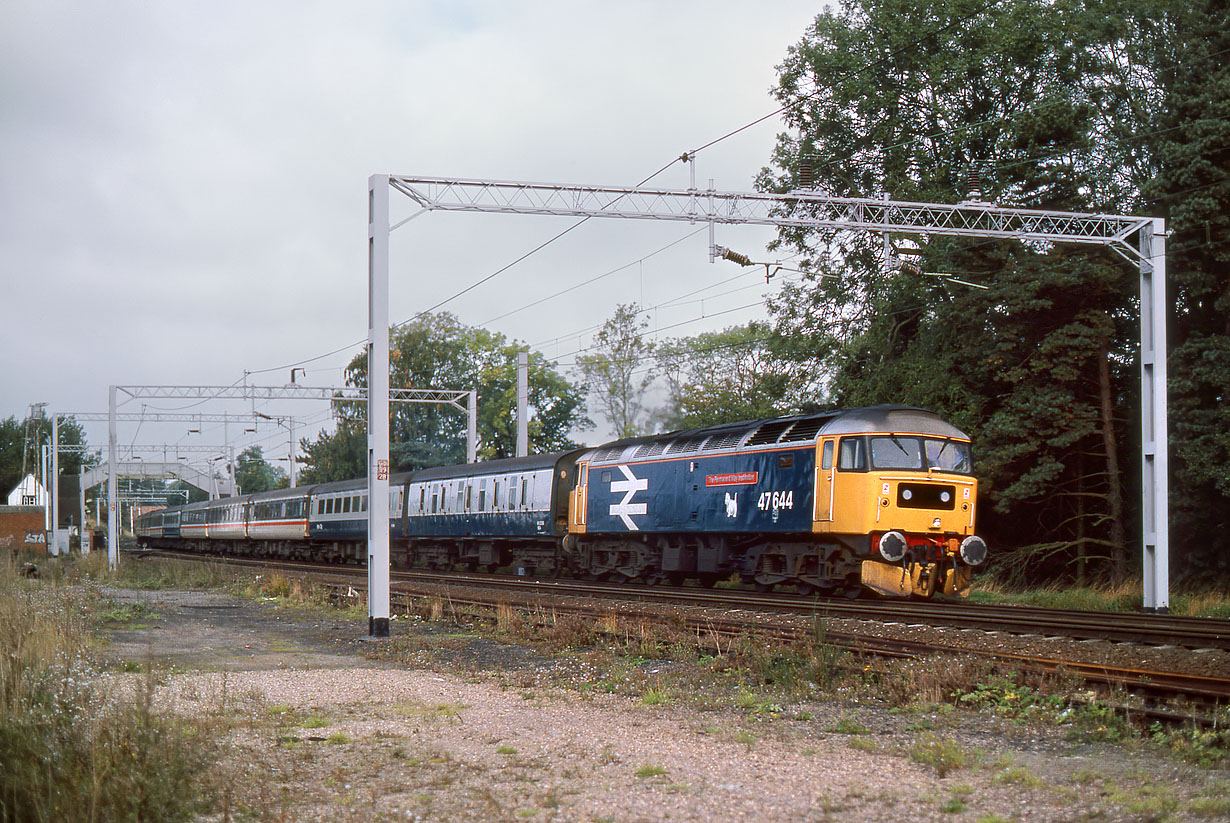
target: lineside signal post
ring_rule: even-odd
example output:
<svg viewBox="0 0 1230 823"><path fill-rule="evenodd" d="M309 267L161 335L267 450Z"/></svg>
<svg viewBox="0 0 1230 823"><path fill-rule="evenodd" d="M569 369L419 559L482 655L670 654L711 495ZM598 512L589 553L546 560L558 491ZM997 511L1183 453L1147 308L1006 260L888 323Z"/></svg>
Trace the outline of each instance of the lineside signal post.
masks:
<svg viewBox="0 0 1230 823"><path fill-rule="evenodd" d="M370 377L387 379L388 238L390 231L431 210L636 219L823 228L840 231L957 236L1108 246L1139 268L1141 284L1142 434L1142 510L1144 514L1144 606L1147 611L1168 611L1168 480L1166 387L1165 222L1159 218L1004 208L976 200L953 205L858 198L832 197L809 188L782 194L689 189L683 190L624 188L448 178L374 175L369 178L369 304L371 308ZM369 551L369 563L383 565L380 589L372 587L374 570L369 566L369 608L374 628L377 614L388 616L388 528L375 528L373 518L368 540L379 535L383 543ZM380 442L369 439L372 465L387 458L388 386L378 393L374 379L369 404L369 432L380 431ZM389 223L389 187L399 191L421 208L392 228ZM387 508L387 482L375 480L369 468L370 500L377 500L376 483L383 482L381 495ZM382 351L381 368L373 359Z"/></svg>

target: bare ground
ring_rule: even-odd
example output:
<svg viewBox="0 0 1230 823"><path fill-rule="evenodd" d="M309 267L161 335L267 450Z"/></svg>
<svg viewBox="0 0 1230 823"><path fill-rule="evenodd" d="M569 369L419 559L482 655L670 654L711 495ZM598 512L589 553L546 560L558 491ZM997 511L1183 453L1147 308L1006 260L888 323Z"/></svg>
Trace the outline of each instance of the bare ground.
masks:
<svg viewBox="0 0 1230 823"><path fill-rule="evenodd" d="M186 716L218 725L226 743L215 778L221 806L213 820L905 821L1230 820L1230 773L1191 766L1143 747L1075 741L1063 725L1012 722L984 712L931 708L893 712L857 694L830 694L783 705L733 682L723 697L720 666L693 693L670 660L613 660L588 650L553 653L478 636L464 627L395 621L393 642L367 642L365 621L317 610L289 609L214 593L111 590L122 618L112 631L106 653L124 668L155 669L161 695Z"/></svg>

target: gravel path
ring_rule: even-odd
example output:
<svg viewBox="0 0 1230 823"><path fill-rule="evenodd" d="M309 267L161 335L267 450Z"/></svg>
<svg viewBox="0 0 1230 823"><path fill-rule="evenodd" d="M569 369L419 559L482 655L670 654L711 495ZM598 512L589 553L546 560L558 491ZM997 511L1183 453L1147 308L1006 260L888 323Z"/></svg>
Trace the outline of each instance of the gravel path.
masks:
<svg viewBox="0 0 1230 823"><path fill-rule="evenodd" d="M213 593L112 591L107 595L136 609L139 616L114 631L108 653L118 659L166 666L162 696L187 715L210 717L227 729L228 751L219 776L231 814L273 820L880 821L926 820L1017 821L1227 819L1230 776L1114 746L1068 742L1062 729L1025 727L971 712L929 716L900 714L846 702L818 702L775 713L693 704L683 697L657 703L595 690L542 685L541 668L579 664L516 647L465 655L473 647L499 645L435 627L437 644L467 661L450 665L446 655L409 656L411 664L376 663L357 623L307 610L293 612ZM430 630L396 622L394 636L420 635Z"/></svg>

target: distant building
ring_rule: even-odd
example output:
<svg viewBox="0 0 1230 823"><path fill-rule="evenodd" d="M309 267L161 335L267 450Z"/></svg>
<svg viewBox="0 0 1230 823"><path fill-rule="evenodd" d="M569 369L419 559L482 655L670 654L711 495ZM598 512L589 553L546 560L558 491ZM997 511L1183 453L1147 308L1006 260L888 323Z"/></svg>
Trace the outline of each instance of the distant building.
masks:
<svg viewBox="0 0 1230 823"><path fill-rule="evenodd" d="M36 480L33 474L29 474L22 480L20 484L9 493L7 504L11 506L37 506L45 508L48 504L48 496L46 488Z"/></svg>

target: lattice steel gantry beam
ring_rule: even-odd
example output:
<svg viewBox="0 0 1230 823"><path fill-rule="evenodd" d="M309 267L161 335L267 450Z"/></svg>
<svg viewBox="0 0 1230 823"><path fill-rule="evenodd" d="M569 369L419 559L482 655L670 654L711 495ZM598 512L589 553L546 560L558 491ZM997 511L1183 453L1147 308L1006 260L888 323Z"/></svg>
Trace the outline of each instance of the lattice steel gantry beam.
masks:
<svg viewBox="0 0 1230 823"><path fill-rule="evenodd" d="M377 311L387 313L389 232L429 211L445 211L717 223L1007 239L1108 246L1139 267L1141 281L1142 459L1144 530L1144 605L1147 610L1168 610L1168 479L1166 385L1165 222L1159 218L1004 208L977 201L953 205L891 201L887 199L832 197L811 189L779 194L691 189L679 190L592 186L453 178L375 175L369 177L369 304L372 308L369 357L388 351L387 322L375 323ZM394 226L389 223L389 189L400 192L421 208ZM387 593L387 545L380 555L369 551L369 587L375 562L383 565L383 591ZM374 391L369 401L369 421L385 399ZM387 627L388 603L376 604L369 589L369 610L382 610ZM370 455L372 463L389 459L386 450Z"/></svg>
<svg viewBox="0 0 1230 823"><path fill-rule="evenodd" d="M292 383L284 386L231 385L227 386L148 385L110 386L108 412L104 419L108 420L108 498L115 501L117 492L117 474L111 469L116 465L118 451L116 424L118 420L139 420L147 422L175 422L208 420L212 415L155 412L138 414L118 412L119 403L138 399L261 400L342 400L361 401L367 399L367 389L349 386L334 387L306 386ZM383 427L386 485L388 469L388 402L447 404L468 414L467 456L471 463L476 459L477 433L477 394L475 390L416 389L410 388L389 389L387 375L387 337L386 333L384 366L380 371L384 378L374 380L384 399L385 418ZM113 570L118 564L118 525L116 516L108 516L108 549L109 565ZM214 422L241 419L250 415L215 415ZM79 420L95 419L93 414L81 414ZM387 520L387 490L384 505ZM118 400L121 393L127 396L127 400ZM108 511L114 513L114 501ZM387 567L385 597L387 602Z"/></svg>

